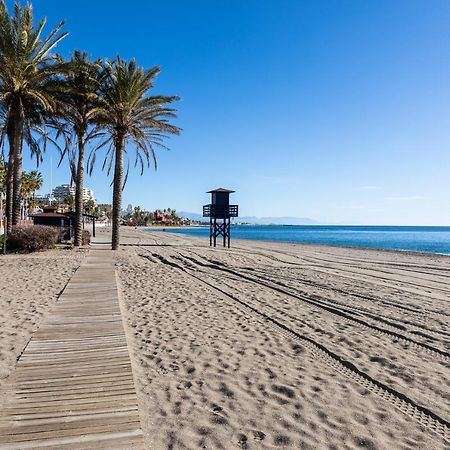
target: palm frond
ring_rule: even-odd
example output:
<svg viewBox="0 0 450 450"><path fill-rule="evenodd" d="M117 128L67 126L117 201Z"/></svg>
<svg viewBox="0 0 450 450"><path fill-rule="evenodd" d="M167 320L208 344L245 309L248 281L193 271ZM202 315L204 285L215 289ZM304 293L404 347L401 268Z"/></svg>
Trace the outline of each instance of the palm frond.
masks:
<svg viewBox="0 0 450 450"><path fill-rule="evenodd" d="M126 61L118 56L114 61L106 60L103 65L102 80L99 91L100 97L100 103L94 114L97 125L96 129L109 134L114 141L120 136L124 136L126 142L133 143L136 151L134 167L139 166L142 175L145 166L149 166L151 161L157 170L157 162L155 148L168 149L162 142L171 134L178 135L182 129L170 123L168 119L177 118L176 110L168 105L179 100L179 96L167 96L161 95L151 96L147 95L153 87L155 78L160 72L159 66L144 70L137 66L135 60ZM103 169L111 169L109 152L103 163Z"/></svg>

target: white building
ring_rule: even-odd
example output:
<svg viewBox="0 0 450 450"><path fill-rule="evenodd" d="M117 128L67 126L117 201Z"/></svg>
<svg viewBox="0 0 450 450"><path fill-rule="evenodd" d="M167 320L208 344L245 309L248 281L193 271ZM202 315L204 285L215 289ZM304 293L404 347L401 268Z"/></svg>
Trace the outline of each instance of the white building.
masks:
<svg viewBox="0 0 450 450"><path fill-rule="evenodd" d="M68 184L63 184L59 186L56 186L53 190L52 195L53 193L53 198L58 202L63 202L66 197L70 194L71 194L71 186Z"/></svg>
<svg viewBox="0 0 450 450"><path fill-rule="evenodd" d="M63 184L58 186L53 189L53 196L56 202L64 202L64 199L69 195L75 196L75 187L68 184ZM83 188L83 202L91 200L96 204L96 202L93 190L88 188Z"/></svg>
<svg viewBox="0 0 450 450"><path fill-rule="evenodd" d="M83 201L91 200L95 203L93 204L97 204L94 194L94 191L91 189L87 188L83 188ZM73 188L73 195L75 195L75 188Z"/></svg>
<svg viewBox="0 0 450 450"><path fill-rule="evenodd" d="M50 204L55 200L52 194L35 194L34 199L37 201L41 202L46 205Z"/></svg>

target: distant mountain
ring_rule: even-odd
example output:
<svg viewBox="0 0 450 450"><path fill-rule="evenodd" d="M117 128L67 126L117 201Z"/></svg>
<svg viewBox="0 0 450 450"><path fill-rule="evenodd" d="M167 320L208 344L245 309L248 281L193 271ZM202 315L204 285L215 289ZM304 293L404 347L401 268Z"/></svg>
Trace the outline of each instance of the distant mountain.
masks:
<svg viewBox="0 0 450 450"><path fill-rule="evenodd" d="M287 217L264 217L246 216L238 217L234 222L244 223L264 225L314 225L319 223L317 221L309 218ZM207 221L209 218L203 218L202 215L195 213L180 211L182 212L177 212L178 215L195 221Z"/></svg>
<svg viewBox="0 0 450 450"><path fill-rule="evenodd" d="M311 225L318 224L317 221L309 218L289 217L253 217L244 216L237 219L240 223L247 223L265 225Z"/></svg>

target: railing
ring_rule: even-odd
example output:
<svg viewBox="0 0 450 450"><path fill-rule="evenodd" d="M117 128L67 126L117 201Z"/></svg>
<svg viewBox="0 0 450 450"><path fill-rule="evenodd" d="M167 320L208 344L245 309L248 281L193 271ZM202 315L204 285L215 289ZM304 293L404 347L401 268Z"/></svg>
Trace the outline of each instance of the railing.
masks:
<svg viewBox="0 0 450 450"><path fill-rule="evenodd" d="M238 215L238 205L220 205L211 204L203 206L203 217L211 217L220 218L237 217Z"/></svg>

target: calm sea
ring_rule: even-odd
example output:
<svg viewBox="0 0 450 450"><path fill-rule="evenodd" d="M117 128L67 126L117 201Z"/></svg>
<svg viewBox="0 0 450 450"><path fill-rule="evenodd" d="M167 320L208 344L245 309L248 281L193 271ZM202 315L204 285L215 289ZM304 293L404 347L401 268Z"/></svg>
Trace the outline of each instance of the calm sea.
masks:
<svg viewBox="0 0 450 450"><path fill-rule="evenodd" d="M450 254L450 227L400 226L232 226L232 238L289 242L345 246L366 247L384 249L403 250L434 253ZM165 231L209 238L209 227L187 227L176 229L166 228Z"/></svg>

